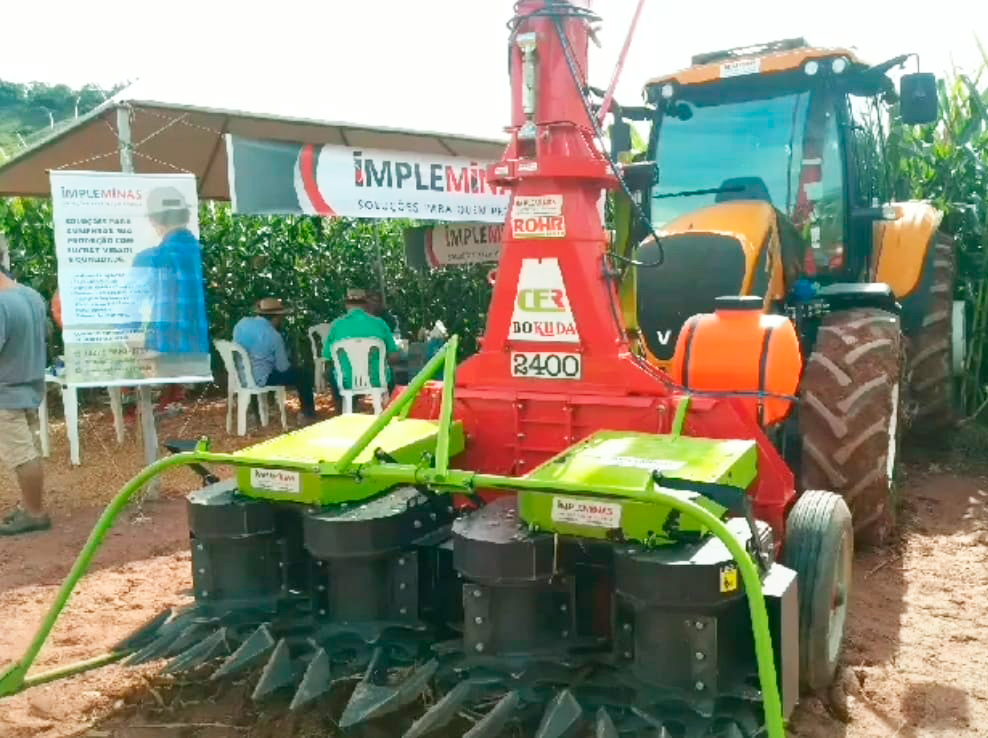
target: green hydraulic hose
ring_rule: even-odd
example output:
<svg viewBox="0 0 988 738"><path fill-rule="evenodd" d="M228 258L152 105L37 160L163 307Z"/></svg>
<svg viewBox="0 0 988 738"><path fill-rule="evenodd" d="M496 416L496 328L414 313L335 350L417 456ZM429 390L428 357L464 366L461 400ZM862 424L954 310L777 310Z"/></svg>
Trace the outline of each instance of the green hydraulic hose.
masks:
<svg viewBox="0 0 988 738"><path fill-rule="evenodd" d="M241 466L253 465L248 459L232 455L195 451L177 454L160 459L147 467L126 483L104 510L94 527L57 594L34 638L21 658L0 675L0 697L9 696L35 684L73 674L111 662L127 654L111 654L46 673L30 679L26 676L78 582L88 571L93 556L117 518L136 492L152 479L171 468L197 463L214 463ZM321 465L277 459L270 466L314 473L321 472Z"/></svg>

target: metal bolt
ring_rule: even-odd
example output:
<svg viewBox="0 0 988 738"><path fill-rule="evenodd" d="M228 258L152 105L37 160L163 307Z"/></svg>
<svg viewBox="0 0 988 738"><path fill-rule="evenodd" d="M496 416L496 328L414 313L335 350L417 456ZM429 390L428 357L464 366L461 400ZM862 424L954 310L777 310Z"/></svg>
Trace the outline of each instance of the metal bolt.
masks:
<svg viewBox="0 0 988 738"><path fill-rule="evenodd" d="M569 631L567 630L563 630L561 633L561 637L565 639L566 637L567 639L569 635Z"/></svg>
<svg viewBox="0 0 988 738"><path fill-rule="evenodd" d="M204 548L203 544L197 544L196 549L199 551L203 551L204 549Z"/></svg>
<svg viewBox="0 0 988 738"><path fill-rule="evenodd" d="M324 562L321 560L317 560L316 563L318 567L322 567L324 566Z"/></svg>
<svg viewBox="0 0 988 738"><path fill-rule="evenodd" d="M697 651L696 653L695 651L695 656L696 660L701 661L705 660L705 655L703 652Z"/></svg>
<svg viewBox="0 0 988 738"><path fill-rule="evenodd" d="M482 642L478 642L475 646L475 650L478 652L483 652L485 647L483 643Z"/></svg>
<svg viewBox="0 0 988 738"><path fill-rule="evenodd" d="M475 598L479 598L482 596L482 592L479 588L475 588L473 591L473 595Z"/></svg>
<svg viewBox="0 0 988 738"><path fill-rule="evenodd" d="M206 572L207 571L203 568L198 569L198 571L199 574L205 574Z"/></svg>
<svg viewBox="0 0 988 738"><path fill-rule="evenodd" d="M399 590L405 590L407 585L406 584L405 582L401 582L400 584L399 582Z"/></svg>
<svg viewBox="0 0 988 738"><path fill-rule="evenodd" d="M699 620L695 622L695 629L699 631L704 629L705 625L703 622Z"/></svg>
<svg viewBox="0 0 988 738"><path fill-rule="evenodd" d="M695 686L696 691L702 691L705 689L705 685L702 681L698 681L694 686Z"/></svg>
<svg viewBox="0 0 988 738"><path fill-rule="evenodd" d="M564 603L565 604L561 604L560 609L561 612L566 612L568 609L567 605Z"/></svg>
<svg viewBox="0 0 988 738"><path fill-rule="evenodd" d="M624 655L624 658L629 659L633 658L632 657L632 653L629 651L625 651L623 655Z"/></svg>
<svg viewBox="0 0 988 738"><path fill-rule="evenodd" d="M317 591L322 592L324 592L326 589L325 585L318 585L317 587Z"/></svg>
<svg viewBox="0 0 988 738"><path fill-rule="evenodd" d="M326 610L324 609L320 609L319 611L319 615L324 616L326 615Z"/></svg>
<svg viewBox="0 0 988 738"><path fill-rule="evenodd" d="M526 437L525 433L520 432L518 433L517 434L517 438L520 439L525 439Z"/></svg>
<svg viewBox="0 0 988 738"><path fill-rule="evenodd" d="M633 629L630 623L624 623L623 628L624 631L629 632Z"/></svg>
<svg viewBox="0 0 988 738"><path fill-rule="evenodd" d="M201 592L201 596L204 598L208 597L209 596L209 592L208 590L204 590Z"/></svg>
<svg viewBox="0 0 988 738"><path fill-rule="evenodd" d="M475 624L480 625L484 622L482 617L480 616L475 616L474 620Z"/></svg>
<svg viewBox="0 0 988 738"><path fill-rule="evenodd" d="M430 519L434 521L437 520L437 515L435 512L431 512L430 515Z"/></svg>
<svg viewBox="0 0 988 738"><path fill-rule="evenodd" d="M415 520L413 523L413 527L417 529L422 527L422 522L419 520Z"/></svg>
<svg viewBox="0 0 988 738"><path fill-rule="evenodd" d="M407 608L405 607L403 607L399 609L400 616L401 615L406 615L407 613Z"/></svg>
<svg viewBox="0 0 988 738"><path fill-rule="evenodd" d="M405 560L402 556L401 558L399 558L397 562L399 566L404 566L405 564Z"/></svg>

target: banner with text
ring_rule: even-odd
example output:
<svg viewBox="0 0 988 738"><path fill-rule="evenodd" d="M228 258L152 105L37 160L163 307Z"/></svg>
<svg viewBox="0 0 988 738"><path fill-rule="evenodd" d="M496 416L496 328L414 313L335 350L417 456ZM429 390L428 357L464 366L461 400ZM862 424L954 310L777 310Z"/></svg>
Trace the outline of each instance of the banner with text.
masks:
<svg viewBox="0 0 988 738"><path fill-rule="evenodd" d="M59 292L61 298L66 382L86 386L132 385L212 381L201 250L198 238L198 199L194 174L133 174L55 170L50 172Z"/></svg>
<svg viewBox="0 0 988 738"><path fill-rule="evenodd" d="M227 134L230 191L234 212L246 214L299 214L367 218L404 218L464 222L499 223L504 221L510 196L509 190L491 185L486 178L487 163L454 157L333 145L319 145L247 139Z"/></svg>
<svg viewBox="0 0 988 738"><path fill-rule="evenodd" d="M404 230L406 261L411 268L421 271L443 267L498 262L501 250L504 224L463 223L409 228Z"/></svg>

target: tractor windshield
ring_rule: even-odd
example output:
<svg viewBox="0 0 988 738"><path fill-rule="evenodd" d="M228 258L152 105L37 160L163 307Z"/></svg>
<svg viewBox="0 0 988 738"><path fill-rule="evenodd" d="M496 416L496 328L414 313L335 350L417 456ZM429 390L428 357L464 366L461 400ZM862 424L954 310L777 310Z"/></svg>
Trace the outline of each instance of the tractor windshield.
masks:
<svg viewBox="0 0 988 738"><path fill-rule="evenodd" d="M654 225L660 227L684 214L721 201L742 198L768 199L779 211L792 215L796 202L802 155L801 149L810 97L808 91L766 99L747 100L716 105L698 105L688 101L675 102L662 118L656 157L659 165L659 184L652 191L651 218ZM719 187L729 191L715 192ZM702 190L704 194L688 194Z"/></svg>

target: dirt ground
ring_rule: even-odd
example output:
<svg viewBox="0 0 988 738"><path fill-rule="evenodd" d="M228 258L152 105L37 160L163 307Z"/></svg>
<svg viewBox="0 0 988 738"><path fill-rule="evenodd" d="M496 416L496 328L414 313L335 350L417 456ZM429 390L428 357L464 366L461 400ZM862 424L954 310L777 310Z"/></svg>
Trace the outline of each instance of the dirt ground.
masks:
<svg viewBox="0 0 988 738"><path fill-rule="evenodd" d="M850 723L839 722L816 699L805 699L793 719L789 734L806 738L918 738L924 736L988 737L988 471L954 463L961 453L936 459L913 460L906 473L901 534L889 547L857 554L846 654ZM226 690L218 700L201 687L187 688L155 675L155 664L137 669L112 666L32 690L0 703L0 734L3 738L82 736L101 738L123 736L197 738L228 736L336 735L331 723L317 712L297 719L258 713L250 702L248 683ZM97 655L163 608L187 601L191 585L183 493L198 483L191 471L179 470L165 478L160 498L129 509L110 534L35 667L50 668ZM105 503L121 484L142 466L142 451L131 424L125 444L116 446L108 410L85 414L81 424L83 467L70 468L63 427L52 426L52 455L46 465L55 528L49 532L0 542L0 665L17 657L26 646ZM249 439L226 436L223 402L200 400L176 417L160 420L160 438L208 435L218 450L232 450L278 432L277 422L268 429L251 428ZM14 480L0 471L0 507L16 500Z"/></svg>

